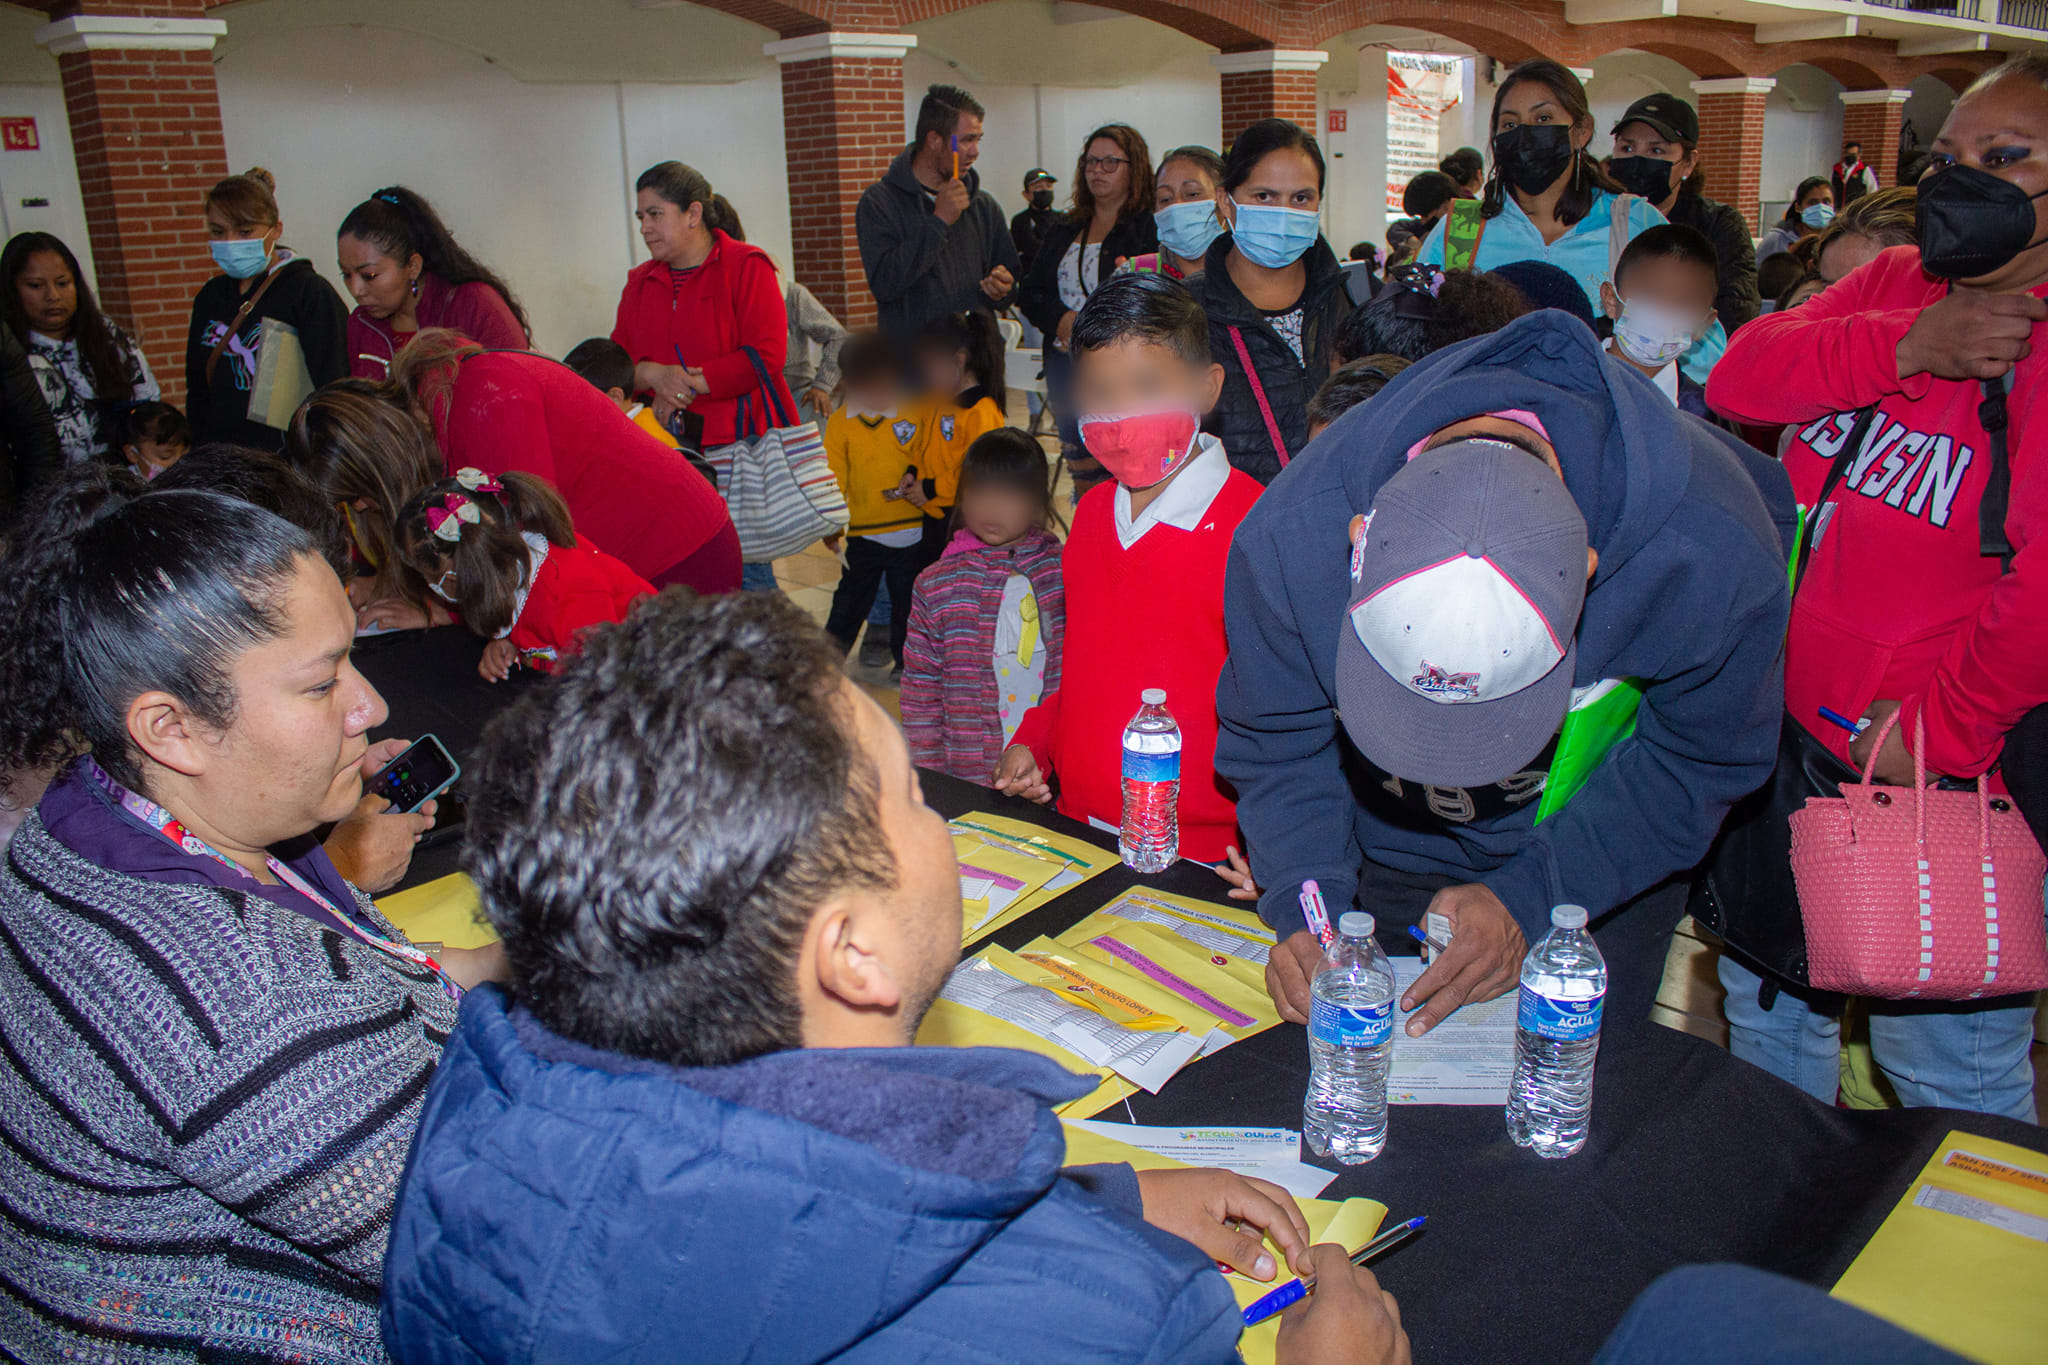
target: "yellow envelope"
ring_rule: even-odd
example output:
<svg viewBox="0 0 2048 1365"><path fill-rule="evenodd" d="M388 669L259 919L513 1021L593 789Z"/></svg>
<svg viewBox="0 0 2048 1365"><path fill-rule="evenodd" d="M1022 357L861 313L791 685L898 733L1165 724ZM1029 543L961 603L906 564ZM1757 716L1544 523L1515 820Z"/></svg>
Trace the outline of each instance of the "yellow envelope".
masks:
<svg viewBox="0 0 2048 1365"><path fill-rule="evenodd" d="M1949 1134L1911 1187L1834 1288L1833 1295L1967 1357L1992 1365L2040 1365L2048 1356L2048 1155L1957 1131Z"/></svg>
<svg viewBox="0 0 2048 1365"><path fill-rule="evenodd" d="M377 908L414 943L439 943L452 948L479 948L497 941L498 935L481 912L479 892L467 874L457 873L376 900Z"/></svg>
<svg viewBox="0 0 2048 1365"><path fill-rule="evenodd" d="M1273 935L1253 916L1219 907L1202 907L1150 891L1126 895L1088 916L1057 937L1057 941L1096 962L1117 965L1125 974L1144 978L1199 1011L1197 1027L1214 1028L1240 1039L1274 1026L1279 1019L1264 986L1265 956Z"/></svg>
<svg viewBox="0 0 2048 1365"><path fill-rule="evenodd" d="M1090 1117L1138 1090L1109 1069L1092 1066L1086 1060L1050 1040L992 1016L942 998L933 1003L914 1040L918 1046L1002 1047L1019 1049L1047 1057L1072 1072L1102 1078L1096 1090L1056 1108L1058 1114L1080 1118Z"/></svg>
<svg viewBox="0 0 2048 1365"><path fill-rule="evenodd" d="M963 862L975 862L964 850L993 845L1046 864L1048 874L1010 904L991 915L987 902L969 902L962 946L970 945L1019 919L1118 862L1117 855L1085 841L1064 836L1026 822L973 811L950 822L957 853Z"/></svg>
<svg viewBox="0 0 2048 1365"><path fill-rule="evenodd" d="M1354 1252L1376 1236L1387 1214L1385 1205L1362 1197L1338 1201L1309 1198L1296 1200L1309 1225L1312 1243L1336 1243ZM1123 1161L1138 1170L1183 1168L1182 1163L1089 1131L1067 1126L1067 1166ZM1276 1317L1243 1331L1238 1346L1247 1365L1273 1365L1280 1318ZM1288 1280L1284 1268L1280 1277L1268 1284L1231 1273L1225 1276L1241 1308L1247 1307ZM1277 1262L1285 1264L1276 1247L1272 1248Z"/></svg>
<svg viewBox="0 0 2048 1365"><path fill-rule="evenodd" d="M1017 951L1016 958L1042 970L1034 982L1098 1010L1133 1028L1169 1027L1205 1033L1215 1025L1212 1016L1144 978L1128 974L1114 964L1097 962L1054 940L1041 936Z"/></svg>

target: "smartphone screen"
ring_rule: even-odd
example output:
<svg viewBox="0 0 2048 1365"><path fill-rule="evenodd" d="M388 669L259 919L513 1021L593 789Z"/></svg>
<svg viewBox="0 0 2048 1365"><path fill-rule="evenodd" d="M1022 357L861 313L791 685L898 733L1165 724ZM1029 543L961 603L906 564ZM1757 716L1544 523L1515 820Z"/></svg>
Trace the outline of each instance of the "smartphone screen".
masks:
<svg viewBox="0 0 2048 1365"><path fill-rule="evenodd" d="M460 774L459 766L438 739L429 734L413 743L367 784L369 794L381 796L390 802L393 811L411 813L451 785Z"/></svg>

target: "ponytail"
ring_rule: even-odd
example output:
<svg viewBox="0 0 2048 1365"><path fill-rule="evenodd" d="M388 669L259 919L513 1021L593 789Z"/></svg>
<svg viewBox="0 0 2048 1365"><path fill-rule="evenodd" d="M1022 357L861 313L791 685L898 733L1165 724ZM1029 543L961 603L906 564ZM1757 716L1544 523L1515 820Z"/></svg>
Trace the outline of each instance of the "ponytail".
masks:
<svg viewBox="0 0 2048 1365"><path fill-rule="evenodd" d="M1004 377L1004 345L1000 330L993 315L980 309L944 314L925 326L918 336L918 345L949 353L965 352L967 371L992 397L1000 411L1006 409L1007 395Z"/></svg>
<svg viewBox="0 0 2048 1365"><path fill-rule="evenodd" d="M428 201L404 186L383 187L349 212L340 225L336 236L351 236L369 244L401 264L417 253L424 268L452 286L481 282L495 291L509 308L531 341L530 321L505 282L459 245Z"/></svg>
<svg viewBox="0 0 2048 1365"><path fill-rule="evenodd" d="M267 511L229 497L197 491L154 492L125 469L89 464L77 467L48 495L0 563L0 767L17 770L49 766L89 751L119 782L139 790L142 785L127 729L127 708L144 692L163 691L177 698L208 727L227 728L237 710L232 664L247 649L281 637L290 628L281 605L302 560L320 558L307 533Z"/></svg>
<svg viewBox="0 0 2048 1365"><path fill-rule="evenodd" d="M715 193L703 173L679 161L670 160L657 164L643 172L635 182L635 192L653 191L660 198L685 212L694 204L703 204L703 225L707 230L724 232L738 240L745 241L744 230L738 215L724 196Z"/></svg>

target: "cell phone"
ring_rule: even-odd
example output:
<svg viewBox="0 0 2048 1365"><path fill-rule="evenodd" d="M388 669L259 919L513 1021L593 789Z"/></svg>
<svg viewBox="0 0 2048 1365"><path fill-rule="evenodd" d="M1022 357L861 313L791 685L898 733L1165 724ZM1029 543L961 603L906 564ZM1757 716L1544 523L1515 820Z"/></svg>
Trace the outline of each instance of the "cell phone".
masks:
<svg viewBox="0 0 2048 1365"><path fill-rule="evenodd" d="M438 738L430 734L415 741L366 783L366 794L380 796L388 801L393 812L410 814L449 788L460 776L461 768Z"/></svg>
<svg viewBox="0 0 2048 1365"><path fill-rule="evenodd" d="M885 489L882 495L885 500L901 500L906 496L900 488Z"/></svg>

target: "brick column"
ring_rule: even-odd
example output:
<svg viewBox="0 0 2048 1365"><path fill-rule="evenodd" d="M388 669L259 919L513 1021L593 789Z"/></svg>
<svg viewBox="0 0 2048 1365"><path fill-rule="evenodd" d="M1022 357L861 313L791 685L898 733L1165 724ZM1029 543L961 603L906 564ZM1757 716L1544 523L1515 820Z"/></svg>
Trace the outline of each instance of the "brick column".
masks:
<svg viewBox="0 0 2048 1365"><path fill-rule="evenodd" d="M861 262L855 229L855 213L860 194L883 175L893 157L905 147L903 55L918 43L913 35L830 32L766 43L763 50L781 64L788 187L795 275L848 328L873 325L878 313Z"/></svg>
<svg viewBox="0 0 2048 1365"><path fill-rule="evenodd" d="M1210 61L1220 74L1222 114L1221 145L1227 148L1241 130L1255 121L1273 116L1290 120L1314 133L1318 132L1316 72L1329 60L1329 54L1320 50L1266 49L1215 55Z"/></svg>
<svg viewBox="0 0 2048 1365"><path fill-rule="evenodd" d="M1759 231L1761 166L1767 99L1776 82L1772 78L1738 77L1695 81L1690 86L1696 96L1700 133L1700 165L1705 174L1707 192L1715 199L1737 208L1753 234Z"/></svg>
<svg viewBox="0 0 2048 1365"><path fill-rule="evenodd" d="M142 345L168 401L183 405L183 354L193 295L215 272L205 247L200 215L203 193L228 172L211 49L226 24L205 17L202 0L138 0L150 14L79 13L42 27L34 40L57 56L93 255L99 303Z"/></svg>
<svg viewBox="0 0 2048 1365"><path fill-rule="evenodd" d="M1877 172L1880 188L1889 188L1895 183L1898 167L1898 147L1902 125L1903 107L1912 92L1904 89L1843 91L1839 96L1844 105L1843 143L1853 140L1860 144L1866 162Z"/></svg>

